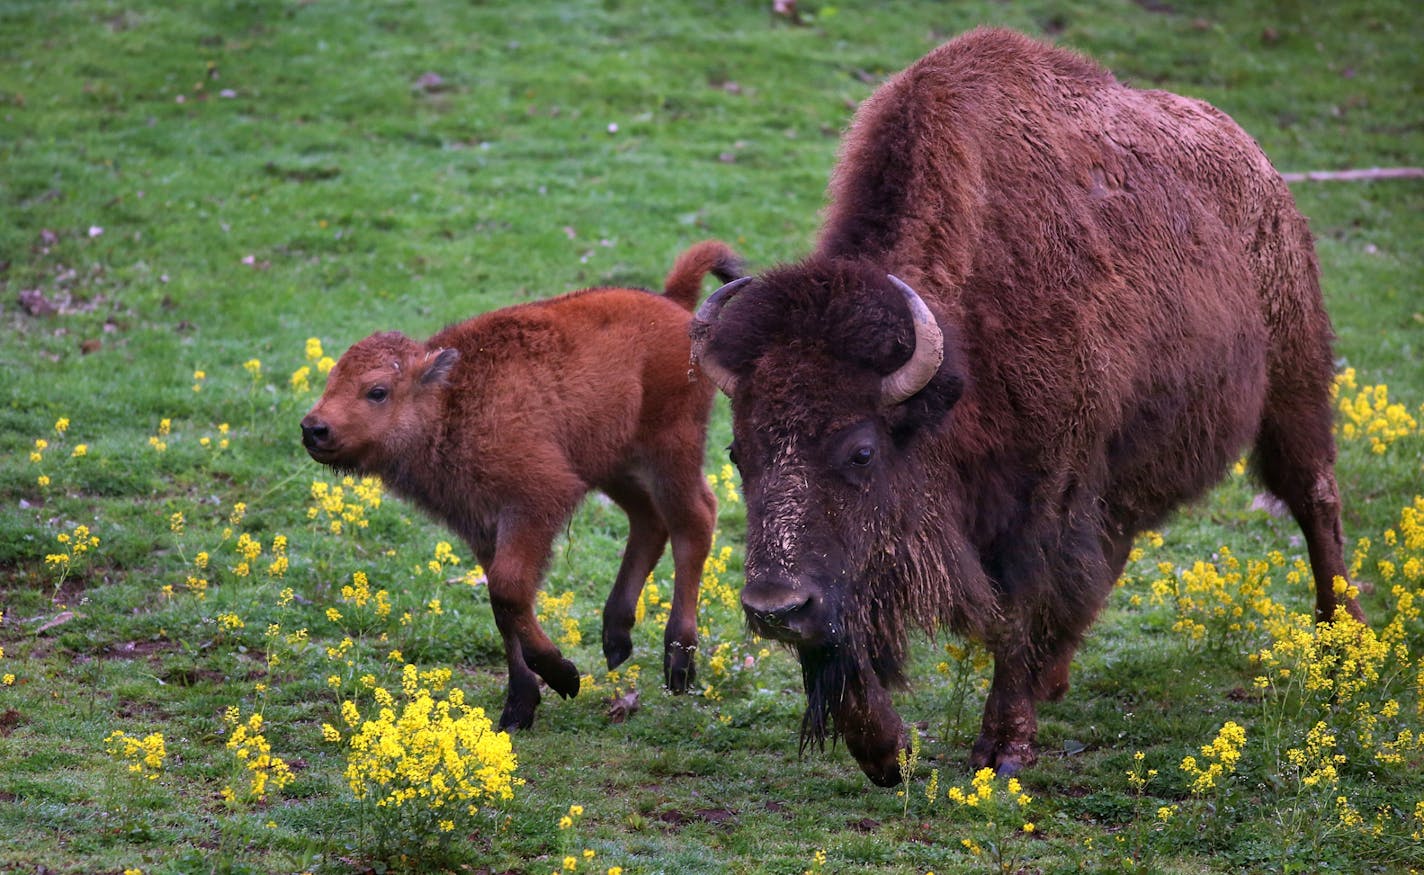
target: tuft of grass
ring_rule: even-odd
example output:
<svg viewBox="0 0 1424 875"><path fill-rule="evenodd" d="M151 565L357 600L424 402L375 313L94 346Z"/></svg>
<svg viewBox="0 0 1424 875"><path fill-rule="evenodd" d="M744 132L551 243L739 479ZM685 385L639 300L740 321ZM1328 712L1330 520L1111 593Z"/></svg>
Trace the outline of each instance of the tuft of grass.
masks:
<svg viewBox="0 0 1424 875"><path fill-rule="evenodd" d="M1310 588L1287 577L1304 550L1294 523L1252 506L1259 487L1236 475L1146 543L1075 661L1073 691L1041 709L1042 762L1022 777L1033 833L950 802L947 789L972 785L965 763L988 677L983 661L951 640L920 641L899 707L923 741L903 796L869 787L843 749L797 755L802 696L793 655L747 636L736 604L745 516L722 453L731 433L724 401L715 410L707 469L722 503L717 547L731 550L704 585L698 692L675 698L659 688L661 625L670 591L670 560L656 569L629 666L603 671L596 630L625 536L621 514L596 500L584 504L550 563L546 625L588 676L576 700L545 699L533 729L515 736L515 798L481 807L437 859L380 859L346 786L344 752L321 738L345 699L371 705L371 683L398 689L404 664L449 671L470 705L494 711L504 691L503 649L471 558L439 528L388 495L376 506L305 458L296 424L321 387L292 388L312 336L333 356L376 329L422 336L475 313L592 284L658 286L676 254L698 238L727 239L757 268L802 256L812 241L840 134L854 107L881 81L951 35L978 24L1009 25L1092 54L1129 82L1202 97L1233 115L1287 171L1411 164L1424 150L1418 121L1417 5L1391 0L1342 5L1192 2L802 4L800 25L772 16L764 2L662 4L617 0L557 3L147 2L15 0L0 7L0 368L0 835L0 870L342 872L389 868L548 872L573 856L577 872L979 872L997 862L1043 872L1396 871L1424 867L1421 750L1404 744L1400 762L1372 759L1388 729L1420 735L1418 663L1424 632L1402 597L1409 508L1424 481L1424 439L1416 430L1375 453L1367 438L1340 440L1346 535L1359 552L1372 635L1403 617L1385 672L1343 711L1303 687L1276 695L1255 686L1274 635L1264 624L1234 631L1175 599L1153 599L1154 587L1202 564L1283 556L1265 592L1286 612L1308 611ZM1295 186L1316 237L1340 364L1423 420L1424 182L1403 180ZM263 738L293 772L282 790L233 806L221 794L234 775L227 709L264 714ZM165 738L168 760L125 809L125 766L104 750L112 731ZM1347 755L1328 793L1286 758L1325 713ZM1232 775L1195 794L1182 758L1198 758L1229 721L1245 727L1246 741ZM81 524L101 540L63 575L44 560ZM360 571L391 606L384 616L342 592ZM313 496L314 480L345 493L329 512ZM613 723L611 704L636 694L637 711ZM1244 590L1227 581L1211 592L1234 606ZM262 548L239 575L243 535ZM1364 658L1365 633L1338 652ZM1366 745L1362 701L1378 729ZM271 570L284 535L286 570Z"/></svg>

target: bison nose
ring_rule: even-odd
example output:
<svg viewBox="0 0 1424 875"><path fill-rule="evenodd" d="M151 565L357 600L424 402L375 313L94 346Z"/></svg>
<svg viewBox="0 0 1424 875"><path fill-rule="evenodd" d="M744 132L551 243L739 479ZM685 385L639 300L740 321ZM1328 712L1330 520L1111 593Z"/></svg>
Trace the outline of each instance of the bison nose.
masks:
<svg viewBox="0 0 1424 875"><path fill-rule="evenodd" d="M749 581L741 593L741 600L747 616L758 633L773 638L799 638L806 630L801 629L804 620L811 611L814 601L813 594L787 580L773 579L753 582Z"/></svg>
<svg viewBox="0 0 1424 875"><path fill-rule="evenodd" d="M303 445L308 448L319 447L328 441L330 434L330 430L326 423L309 415L301 422Z"/></svg>

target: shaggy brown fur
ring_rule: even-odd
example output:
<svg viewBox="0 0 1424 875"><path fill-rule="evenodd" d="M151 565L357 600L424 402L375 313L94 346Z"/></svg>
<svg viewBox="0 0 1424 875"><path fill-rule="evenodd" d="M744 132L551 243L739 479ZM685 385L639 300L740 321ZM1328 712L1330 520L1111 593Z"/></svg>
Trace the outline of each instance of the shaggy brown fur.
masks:
<svg viewBox="0 0 1424 875"><path fill-rule="evenodd" d="M675 589L665 635L665 680L674 692L684 692L695 678L696 608L701 575L715 525L716 502L702 476L706 430L713 390L706 380L689 378L687 328L703 276L710 271L726 281L739 275L739 261L725 244L708 240L685 251L667 276L664 295L622 288L592 289L487 313L441 331L422 344L395 332L374 334L350 348L331 371L323 397L302 421L303 443L317 462L381 478L396 493L411 500L463 537L487 571L492 608L505 645L510 681L500 727L528 727L540 698L538 677L566 698L578 693L580 673L538 626L534 611L535 596L554 540L588 491L601 489L628 515L628 545L604 611L603 648L610 669L629 657L636 602L645 581L670 539L675 562Z"/></svg>
<svg viewBox="0 0 1424 875"><path fill-rule="evenodd" d="M1331 582L1344 574L1331 430L1331 331L1323 309L1311 236L1286 187L1253 140L1222 113L1197 100L1125 87L1094 63L1011 32L979 29L945 44L888 82L863 104L845 140L819 245L805 262L771 271L707 302L694 327L695 353L732 397L736 457L746 492L749 529L743 602L754 630L793 644L801 653L808 694L807 736L823 740L828 717L872 781L896 784L904 731L885 688L900 681L908 626L951 629L986 641L995 658L994 677L972 763L1009 772L1034 762L1035 702L1064 694L1073 653L1121 572L1134 537L1213 485L1247 445L1265 485L1288 504L1305 534L1315 575L1318 618L1329 619L1338 605ZM915 343L903 298L887 273L916 289L944 335L944 361L919 394L887 407L880 381L912 357Z"/></svg>

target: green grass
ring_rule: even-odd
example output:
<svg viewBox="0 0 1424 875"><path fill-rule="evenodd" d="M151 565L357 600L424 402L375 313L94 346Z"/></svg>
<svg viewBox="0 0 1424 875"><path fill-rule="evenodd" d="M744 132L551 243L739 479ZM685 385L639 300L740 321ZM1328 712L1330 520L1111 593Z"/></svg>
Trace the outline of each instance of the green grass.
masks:
<svg viewBox="0 0 1424 875"><path fill-rule="evenodd" d="M0 513L0 676L0 819L0 872L370 871L336 747L320 741L339 704L325 678L370 672L398 687L391 648L425 668L449 667L473 704L498 709L505 670L485 591L421 569L449 534L392 498L370 512L371 528L335 536L307 519L311 482L326 475L300 451L297 422L310 402L287 384L313 335L334 355L375 329L423 335L480 311L591 284L658 285L676 254L699 238L727 239L759 269L807 252L842 128L875 84L953 34L983 22L1016 27L1093 54L1129 82L1204 97L1235 117L1285 171L1417 164L1423 152L1419 4L993 2L802 3L804 27L771 18L768 3L203 1L182 4L9 0L0 4ZM926 736L908 798L869 786L843 748L797 756L801 680L791 655L748 638L734 605L705 606L700 667L711 694L675 698L658 689L661 631L655 605L636 634L642 708L626 723L610 723L598 639L598 610L617 566L625 524L615 509L588 501L557 549L545 589L570 593L584 643L566 649L597 684L572 701L545 699L533 729L514 738L523 787L457 847L456 871L552 872L568 852L597 851L579 871L672 872L985 872L960 839L984 840L985 816L924 798L931 768L961 787L983 692L937 671L946 642L922 642L900 713ZM1147 600L1157 561L1188 569L1227 544L1242 559L1303 552L1293 523L1250 509L1254 486L1237 476L1167 526L1164 543L1135 564L1078 657L1068 698L1041 709L1042 764L1023 777L1036 830L1009 841L1027 872L1124 871L1200 872L1395 871L1424 867L1413 808L1424 796L1418 750L1394 766L1352 756L1337 787L1364 816L1364 829L1340 828L1333 798L1300 793L1273 746L1300 746L1307 725L1269 730L1248 657L1264 640L1195 647L1173 629L1176 611ZM1424 419L1424 181L1296 184L1316 236L1340 362ZM1424 479L1424 440L1417 433L1374 455L1363 441L1342 441L1339 468L1349 538L1373 538L1364 603L1377 630L1394 614L1395 600L1372 564ZM262 706L273 751L294 763L296 781L264 803L231 808L219 795L233 774L222 713ZM391 593L397 616L356 642L351 668L325 655L351 628L325 617L357 569ZM1248 728L1238 776L1196 801L1179 767L1231 719ZM164 733L170 758L161 781L137 788L103 746L112 730ZM59 587L43 558L80 523L102 541ZM744 513L723 500L719 541L734 548L719 586L737 588ZM1412 671L1395 660L1396 678L1379 686L1406 706L1396 725L1421 731ZM233 539L246 531L267 549L253 577L234 577ZM281 582L262 573L276 534L289 536L291 567ZM205 600L183 587L199 549L214 554ZM269 664L268 624L311 636ZM707 470L720 472L730 425L719 400ZM1126 778L1137 750L1159 774L1137 795ZM1304 611L1309 595L1280 576L1272 597ZM34 316L18 302L35 290L61 310ZM232 426L226 451L201 447L221 422ZM571 832L557 821L575 803L587 811ZM148 444L166 417L172 423L163 454ZM1416 660L1424 631L1412 620L1406 638ZM223 632L215 618L231 611L247 625ZM37 438L52 443L39 465L28 458Z"/></svg>

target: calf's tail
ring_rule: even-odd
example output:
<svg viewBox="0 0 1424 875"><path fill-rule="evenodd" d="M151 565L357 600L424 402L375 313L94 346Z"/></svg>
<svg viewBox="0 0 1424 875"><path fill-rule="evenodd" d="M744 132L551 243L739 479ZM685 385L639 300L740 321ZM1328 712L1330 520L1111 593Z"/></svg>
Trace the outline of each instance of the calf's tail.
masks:
<svg viewBox="0 0 1424 875"><path fill-rule="evenodd" d="M742 259L725 243L715 240L706 240L693 245L679 256L665 280L664 295L689 311L694 311L700 296L702 279L709 271L725 283L744 276Z"/></svg>

